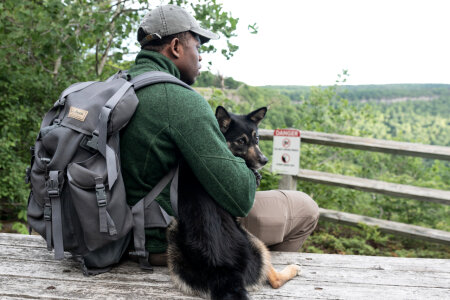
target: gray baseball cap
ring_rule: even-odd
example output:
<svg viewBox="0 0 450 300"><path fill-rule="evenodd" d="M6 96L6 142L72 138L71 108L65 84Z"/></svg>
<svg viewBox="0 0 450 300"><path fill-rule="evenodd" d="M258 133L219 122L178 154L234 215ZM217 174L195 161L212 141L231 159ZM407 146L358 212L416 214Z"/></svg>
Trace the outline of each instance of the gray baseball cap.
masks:
<svg viewBox="0 0 450 300"><path fill-rule="evenodd" d="M172 5L163 5L165 6L160 6L152 10L145 15L141 23L139 28L143 30L146 34L146 36L137 41L143 46L153 39L160 39L166 36L187 31L191 31L199 35L202 44L207 42L211 39L218 39L219 35L205 29L201 28L196 19L192 16L184 9L178 6Z"/></svg>

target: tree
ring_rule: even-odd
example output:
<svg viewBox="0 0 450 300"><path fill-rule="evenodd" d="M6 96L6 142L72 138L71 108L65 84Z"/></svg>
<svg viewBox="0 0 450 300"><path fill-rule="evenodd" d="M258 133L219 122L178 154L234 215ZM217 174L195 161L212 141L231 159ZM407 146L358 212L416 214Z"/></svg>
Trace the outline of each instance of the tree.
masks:
<svg viewBox="0 0 450 300"><path fill-rule="evenodd" d="M28 189L23 181L25 168L29 163L30 157L29 148L33 143L38 131L40 122L44 114L58 97L59 93L70 84L80 81L104 79L121 67L130 64L124 60L124 55L129 53L129 38L132 32L137 30L139 21L148 9L160 5L160 1L130 0L25 0L21 1L1 0L0 6L0 72L0 219L15 218L19 211L24 211ZM202 25L222 35L228 42L224 49L217 49L211 45L201 50L214 53L218 50L227 57L231 57L238 47L228 41L235 33L238 20L222 9L222 5L213 0L199 0L194 3L186 0L171 0L171 4L176 3L193 12Z"/></svg>

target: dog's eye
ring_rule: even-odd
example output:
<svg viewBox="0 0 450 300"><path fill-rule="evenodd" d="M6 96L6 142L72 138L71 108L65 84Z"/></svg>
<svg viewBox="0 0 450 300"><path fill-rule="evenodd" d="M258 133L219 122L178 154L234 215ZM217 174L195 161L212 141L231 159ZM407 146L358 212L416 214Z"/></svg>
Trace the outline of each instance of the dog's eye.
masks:
<svg viewBox="0 0 450 300"><path fill-rule="evenodd" d="M246 142L244 138L241 138L237 140L237 143L240 145L244 145Z"/></svg>

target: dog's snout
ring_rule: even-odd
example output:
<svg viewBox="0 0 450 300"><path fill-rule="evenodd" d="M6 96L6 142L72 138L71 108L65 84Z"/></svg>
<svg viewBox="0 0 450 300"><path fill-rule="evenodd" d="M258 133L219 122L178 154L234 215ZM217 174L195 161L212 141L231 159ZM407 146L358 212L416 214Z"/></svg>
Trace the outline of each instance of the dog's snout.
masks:
<svg viewBox="0 0 450 300"><path fill-rule="evenodd" d="M268 162L268 158L263 155L261 155L259 159L260 164L264 165L263 166Z"/></svg>

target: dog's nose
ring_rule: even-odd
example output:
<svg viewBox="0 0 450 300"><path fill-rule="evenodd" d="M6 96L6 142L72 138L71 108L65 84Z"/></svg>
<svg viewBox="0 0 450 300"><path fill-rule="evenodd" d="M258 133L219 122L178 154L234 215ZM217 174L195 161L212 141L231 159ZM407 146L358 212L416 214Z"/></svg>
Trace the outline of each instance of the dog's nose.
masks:
<svg viewBox="0 0 450 300"><path fill-rule="evenodd" d="M265 165L268 161L267 156L266 158L263 154L262 156L260 156L259 162L263 165Z"/></svg>

